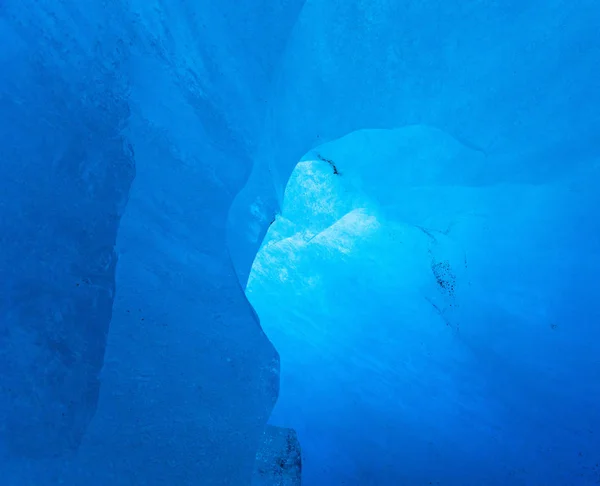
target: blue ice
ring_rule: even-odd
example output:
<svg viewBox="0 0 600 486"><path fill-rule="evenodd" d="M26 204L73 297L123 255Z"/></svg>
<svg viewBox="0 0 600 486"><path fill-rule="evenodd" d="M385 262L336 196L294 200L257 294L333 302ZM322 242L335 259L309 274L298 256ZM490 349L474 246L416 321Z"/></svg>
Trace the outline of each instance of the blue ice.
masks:
<svg viewBox="0 0 600 486"><path fill-rule="evenodd" d="M1 0L0 9L0 469L5 486L256 485L271 481L299 483L297 438L302 446L304 485L500 485L589 486L600 481L600 355L597 296L600 265L599 174L600 167L599 6L592 0L441 2L434 0L113 0Z"/></svg>
<svg viewBox="0 0 600 486"><path fill-rule="evenodd" d="M281 390L271 423L297 429L304 453L303 479L309 484L533 484L566 484L585 468L585 456L595 462L598 384L597 344L585 340L593 331L592 311L577 322L572 319L581 300L571 276L576 272L579 285L593 284L599 255L579 266L571 247L582 232L576 223L583 198L594 200L598 168L572 171L569 176L542 185L498 176L493 170L494 159L464 145L442 131L425 126L412 126L394 130L362 130L309 152L294 169L286 187L282 208L268 231L252 267L246 290L267 334L281 355ZM579 461L562 462L573 453Z"/></svg>

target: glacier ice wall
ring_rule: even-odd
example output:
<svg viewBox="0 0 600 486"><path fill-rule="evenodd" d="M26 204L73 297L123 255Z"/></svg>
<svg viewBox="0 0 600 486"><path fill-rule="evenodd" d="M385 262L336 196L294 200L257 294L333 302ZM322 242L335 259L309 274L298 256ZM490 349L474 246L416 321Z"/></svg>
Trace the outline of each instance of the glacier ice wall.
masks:
<svg viewBox="0 0 600 486"><path fill-rule="evenodd" d="M241 280L245 281L266 227L281 204L283 188L296 162L311 148L359 129L390 128L419 123L439 128L471 148L494 156L496 177L515 177L536 182L558 177L574 164L585 164L598 155L598 105L600 101L595 82L600 68L597 55L600 39L592 20L598 18L598 6L591 0L520 1L467 3L459 1L333 1L329 2L307 1L291 34L281 66L274 77L273 99L269 104L269 114L251 178L233 206L230 217L232 255Z"/></svg>
<svg viewBox="0 0 600 486"><path fill-rule="evenodd" d="M579 354L561 354L559 363L588 359L595 314L597 235L593 193L598 152L598 9L592 0L539 2L336 1L128 0L77 2L69 0L3 0L0 4L0 205L2 290L0 294L0 471L5 485L106 484L248 484L264 426L278 392L278 355L262 333L242 291L268 226L282 204L284 187L297 161L307 150L362 128L391 128L419 124L435 128L494 164L488 183L534 184L565 226L547 236L559 249L563 287L555 301L563 314L560 321L577 323L566 339ZM587 482L594 472L587 449L562 460L571 468L580 463ZM549 196L560 181L571 181L567 203ZM518 249L521 242L508 219L501 240ZM517 332L495 339L481 327L473 342L521 339ZM569 387L570 396L580 397L582 387ZM527 287L542 280L535 272Z"/></svg>
<svg viewBox="0 0 600 486"><path fill-rule="evenodd" d="M598 479L598 311L595 301L600 243L596 213L599 152L597 79L600 38L589 20L600 18L597 6L590 2L372 2L307 2L294 29L275 84L275 97L251 177L230 212L232 254L242 282L247 281L255 248L260 247L248 293L268 334L282 355L281 396L272 418L274 424L296 428L304 448L304 480L369 484L438 481L443 484L591 484ZM463 277L459 312L437 293L436 280L447 263L429 260L426 234L408 235L422 258L411 262L409 251L399 256L387 237L380 236L359 245L355 240L357 228L371 228L377 220L343 190L321 193L298 184L291 170L307 150L361 129L390 129L426 125L470 152L471 164L439 166L450 144L425 138L411 151L385 151L386 142L340 141L334 155L323 154L344 178L344 159L360 156L369 169L360 172L380 198L386 183L405 177L405 189L387 217L399 225L416 225L443 236L454 256L453 270L466 270L454 252L466 252L469 271ZM389 327L364 329L365 322L387 322L396 314L409 327L392 334L421 359L417 365L391 354L402 346L385 348ZM420 346L430 327L439 323L455 332L425 342L440 352L442 364L432 367ZM407 380L406 367L416 368L417 390L393 389ZM332 205L327 217L316 216L310 207L312 198ZM314 152L306 156L333 178L333 169ZM297 176L312 182L317 175L304 173L304 162L296 168ZM432 164L439 172L436 179L424 177ZM292 217L288 215L290 205L300 208ZM425 166L416 171L413 157ZM323 250L334 242L343 248ZM465 290L464 280L478 282ZM351 433L343 424L356 423ZM444 396L426 399L441 390Z"/></svg>
<svg viewBox="0 0 600 486"><path fill-rule="evenodd" d="M268 79L300 7L297 2L175 2L81 2L5 0L0 4L0 57L3 75L0 79L1 260L0 341L1 384L0 469L4 485L106 484L249 484L255 453L278 389L278 356L261 330L232 269L226 247L225 234L228 206L247 176Z"/></svg>
<svg viewBox="0 0 600 486"><path fill-rule="evenodd" d="M567 484L597 480L599 359L595 328L600 313L592 305L600 263L598 248L599 223L593 220L583 229L579 223L587 205L600 202L594 186L600 175L600 165L579 169L552 183L534 184L511 178L499 182L493 175L493 160L437 129L421 125L392 130L363 130L310 151L296 167L287 185L281 213L269 228L248 280L247 295L260 316L263 328L281 354L281 390L271 423L297 429L304 453L303 480L309 484Z"/></svg>

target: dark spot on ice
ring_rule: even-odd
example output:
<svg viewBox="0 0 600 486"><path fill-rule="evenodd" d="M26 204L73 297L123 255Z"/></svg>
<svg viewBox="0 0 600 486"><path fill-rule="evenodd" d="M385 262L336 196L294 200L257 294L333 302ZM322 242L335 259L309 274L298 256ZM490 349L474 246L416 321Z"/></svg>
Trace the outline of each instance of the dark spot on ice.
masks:
<svg viewBox="0 0 600 486"><path fill-rule="evenodd" d="M335 163L330 159L328 159L322 156L321 154L317 153L316 155L318 159L329 164L332 168L335 175L340 175L340 174Z"/></svg>
<svg viewBox="0 0 600 486"><path fill-rule="evenodd" d="M454 274L448 261L442 261L440 262L432 261L431 268L434 275L437 283L440 288L448 294L452 299L455 295L456 278Z"/></svg>

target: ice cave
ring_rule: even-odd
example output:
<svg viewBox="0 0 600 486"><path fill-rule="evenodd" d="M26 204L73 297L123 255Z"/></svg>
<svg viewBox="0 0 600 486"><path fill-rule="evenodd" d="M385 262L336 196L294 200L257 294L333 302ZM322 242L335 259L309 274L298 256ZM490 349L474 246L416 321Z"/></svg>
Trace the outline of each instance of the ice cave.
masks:
<svg viewBox="0 0 600 486"><path fill-rule="evenodd" d="M0 0L0 486L593 486L600 481L600 3L589 0Z"/></svg>

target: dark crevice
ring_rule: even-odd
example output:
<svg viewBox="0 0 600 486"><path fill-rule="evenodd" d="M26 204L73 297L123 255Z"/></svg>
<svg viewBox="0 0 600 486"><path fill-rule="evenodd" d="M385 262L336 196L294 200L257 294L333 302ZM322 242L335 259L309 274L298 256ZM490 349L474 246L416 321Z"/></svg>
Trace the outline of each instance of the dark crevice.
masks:
<svg viewBox="0 0 600 486"><path fill-rule="evenodd" d="M334 175L341 175L337 168L336 164L330 159L328 159L324 157L319 153L316 153L317 158L322 161L327 163L332 167Z"/></svg>

